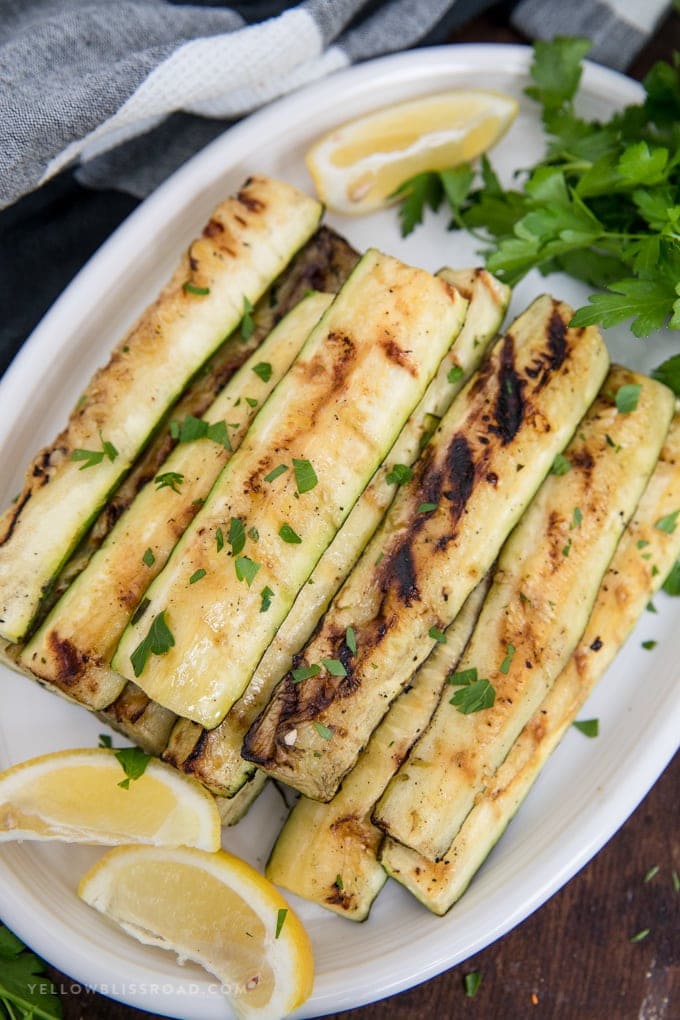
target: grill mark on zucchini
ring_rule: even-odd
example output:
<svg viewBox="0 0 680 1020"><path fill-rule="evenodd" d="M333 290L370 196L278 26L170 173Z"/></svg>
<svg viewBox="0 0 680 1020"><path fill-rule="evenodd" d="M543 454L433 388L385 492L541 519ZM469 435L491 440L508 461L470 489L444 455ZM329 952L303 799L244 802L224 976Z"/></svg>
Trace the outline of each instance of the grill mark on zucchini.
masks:
<svg viewBox="0 0 680 1020"><path fill-rule="evenodd" d="M353 659L349 678L336 678L323 672L302 682L298 691L289 695L290 677L285 675L271 700L249 730L242 748L243 757L310 796L327 801L354 760L359 743L365 740L397 693L407 646L400 661L394 658L407 634L416 659L426 654L427 632L434 619L453 613L489 563L449 568L449 559L485 533L485 522L475 523L475 508L488 507L483 488L497 489L500 466L506 492L527 455L532 457L523 473L517 473L520 491L533 493L541 480L537 475L537 457L553 459L600 385L606 366L606 351L596 331L567 330L572 309L544 295L512 327L446 416L410 482L401 489L388 517L354 572L371 594L362 602L363 619L354 618L349 604L361 599L351 576L306 648L303 661L317 662L328 655L329 630L336 617L355 627L358 653ZM462 483L456 478L453 501L440 502L443 489L449 487L451 464L458 465L467 464ZM445 570L454 570L450 585L455 599L446 601L433 587ZM501 508L510 528L515 523L522 507L506 495ZM335 736L320 747L310 721L321 721ZM546 376L557 381L555 408L546 401ZM353 719L350 740L339 739L354 711L360 711L361 725ZM525 371L540 357L545 370L533 380ZM556 315L563 320L566 351L553 322ZM422 501L439 504L432 512L418 511ZM517 366L518 343L522 352L521 371ZM354 690L362 709L355 709ZM428 589L427 603L423 599L423 585ZM384 559L374 567L377 552ZM312 760L315 749L322 757ZM461 437L469 449L469 460Z"/></svg>

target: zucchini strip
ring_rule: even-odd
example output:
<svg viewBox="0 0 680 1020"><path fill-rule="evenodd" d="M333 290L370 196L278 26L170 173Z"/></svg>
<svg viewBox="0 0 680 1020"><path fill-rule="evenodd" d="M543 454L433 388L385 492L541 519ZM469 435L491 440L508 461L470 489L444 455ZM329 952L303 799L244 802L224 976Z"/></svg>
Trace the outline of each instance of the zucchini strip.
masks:
<svg viewBox="0 0 680 1020"><path fill-rule="evenodd" d="M394 698L436 643L432 628L443 630L453 620L470 592L490 568L501 547L595 395L607 371L608 356L599 331L568 328L573 309L544 295L515 321L480 370L457 397L415 467L413 479L401 488L378 532L334 600L317 632L295 661L296 668L309 668L325 659L342 661L344 676L334 676L325 669L299 683L288 673L245 739L242 755L313 799L329 800ZM356 655L345 642L348 626L356 634Z"/></svg>
<svg viewBox="0 0 680 1020"><path fill-rule="evenodd" d="M122 692L111 705L97 713L101 720L148 753L160 758L162 751L165 747L176 718L173 713L149 699L134 682L127 682Z"/></svg>
<svg viewBox="0 0 680 1020"><path fill-rule="evenodd" d="M588 625L578 645L551 690L525 726L485 791L477 800L443 859L436 863L387 837L380 853L384 868L432 911L442 916L459 898L501 835L591 692L629 636L641 615L680 555L680 528L664 533L655 524L680 508L680 415L676 414L658 463L602 581Z"/></svg>
<svg viewBox="0 0 680 1020"><path fill-rule="evenodd" d="M257 667L249 685L219 726L209 732L185 718L177 721L163 758L187 773L193 775L217 794L232 796L256 767L242 758L241 749L246 732L267 703L277 682L291 668L293 657L309 638L339 586L355 564L397 491L397 485L387 479L395 464L412 465L418 456L431 421L438 421L481 361L502 323L510 296L510 290L482 269L442 270L440 275L459 290L469 303L463 328L417 407L405 425L385 461L371 481L315 568Z"/></svg>
<svg viewBox="0 0 680 1020"><path fill-rule="evenodd" d="M244 316L244 299L254 303L318 226L321 205L286 184L261 177L249 179L239 193L216 208L201 237L193 242L165 290L115 349L107 365L94 374L83 401L72 414L66 428L51 447L40 452L29 467L22 493L0 518L0 636L16 643L27 634L44 594L114 488L129 469L164 414L194 374Z"/></svg>
<svg viewBox="0 0 680 1020"><path fill-rule="evenodd" d="M488 579L479 584L468 598L456 619L446 630L446 643L439 643L411 680L411 684L392 704L334 798L326 804L301 797L293 807L276 841L266 868L267 877L276 884L357 922L365 919L387 876L376 856L384 834L371 823L372 808L432 715L448 673L454 669L472 631L488 587Z"/></svg>
<svg viewBox="0 0 680 1020"><path fill-rule="evenodd" d="M98 710L112 704L125 687L126 679L109 667L115 648L150 582L160 573L180 535L185 531L224 465L240 445L256 412L251 403L261 404L288 370L310 332L331 301L332 295L312 293L290 312L230 380L202 419L186 418L174 422L181 435L187 424L203 421L222 429L214 441L204 436L179 442L154 478L173 476L178 482L161 488L153 478L147 483L115 525L86 568L75 579L22 652L19 662L38 678L88 706ZM130 717L122 705L122 718Z"/></svg>
<svg viewBox="0 0 680 1020"><path fill-rule="evenodd" d="M564 454L571 470L549 476L501 552L494 580L473 635L452 681L456 696L465 696L464 682L490 683L496 698L489 703L456 710L449 690L445 693L429 725L376 807L374 822L396 840L434 861L441 858L521 731L568 661L586 626L605 571L657 461L673 414L673 395L664 385L615 365ZM636 408L628 413L618 412L615 397L624 385L640 388Z"/></svg>
<svg viewBox="0 0 680 1020"><path fill-rule="evenodd" d="M350 511L421 396L462 325L467 303L450 284L375 251L367 252L309 338L301 354L254 420L246 439L218 477L208 499L180 539L164 569L147 590L148 612L125 631L112 663L114 668L140 685L152 699L210 729L218 724L246 687L257 664L319 558ZM188 584L197 571L205 571L198 586Z"/></svg>
<svg viewBox="0 0 680 1020"><path fill-rule="evenodd" d="M238 823L247 813L251 805L263 791L269 779L264 773L257 771L250 780L239 790L237 795L231 798L216 797L216 801L221 820L223 826L232 826Z"/></svg>

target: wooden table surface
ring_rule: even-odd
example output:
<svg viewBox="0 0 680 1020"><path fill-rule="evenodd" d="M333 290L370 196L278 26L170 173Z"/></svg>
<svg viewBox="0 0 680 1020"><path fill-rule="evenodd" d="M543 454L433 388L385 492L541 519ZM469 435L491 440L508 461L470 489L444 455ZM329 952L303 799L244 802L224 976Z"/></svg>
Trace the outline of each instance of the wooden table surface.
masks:
<svg viewBox="0 0 680 1020"><path fill-rule="evenodd" d="M598 855L552 899L517 928L484 951L426 983L394 997L336 1016L336 1020L413 1020L417 1018L470 1018L474 1020L513 1020L530 1016L565 1020L667 1020L680 1016L680 898L673 884L673 869L680 873L680 840L678 828L678 792L680 788L680 754L620 831ZM155 1015L125 1006L84 990L50 967L49 972L62 996L65 1020L146 1020ZM680 50L680 15L671 13L628 72L639 79L656 59L669 58L672 50ZM450 37L452 42L525 42L507 26L501 5ZM464 976L477 970L483 979L475 998L465 997ZM630 936L648 927L649 934L645 940L631 944ZM654 866L660 870L647 882L644 877Z"/></svg>

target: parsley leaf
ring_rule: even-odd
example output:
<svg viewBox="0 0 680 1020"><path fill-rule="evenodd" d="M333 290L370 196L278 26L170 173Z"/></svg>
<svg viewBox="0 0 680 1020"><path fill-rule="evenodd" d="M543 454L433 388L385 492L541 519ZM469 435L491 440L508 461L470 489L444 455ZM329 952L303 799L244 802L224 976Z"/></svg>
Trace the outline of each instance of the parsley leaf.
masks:
<svg viewBox="0 0 680 1020"><path fill-rule="evenodd" d="M662 517L656 521L654 526L656 529L668 534L674 533L676 529L678 516L680 515L680 510L675 511Z"/></svg>
<svg viewBox="0 0 680 1020"><path fill-rule="evenodd" d="M239 581L245 580L246 584L250 587L261 565L247 556L237 556L235 560L235 565L236 575Z"/></svg>
<svg viewBox="0 0 680 1020"><path fill-rule="evenodd" d="M278 534L284 542L291 544L301 544L302 539L289 524L285 523L280 528Z"/></svg>
<svg viewBox="0 0 680 1020"><path fill-rule="evenodd" d="M253 315L254 307L246 296L243 297L243 315L241 325L241 337L244 342L250 338L254 330L254 324Z"/></svg>
<svg viewBox="0 0 680 1020"><path fill-rule="evenodd" d="M157 490L167 487L179 494L181 491L179 487L184 481L184 475L176 472L166 472L155 476L154 482L155 482Z"/></svg>
<svg viewBox="0 0 680 1020"><path fill-rule="evenodd" d="M664 582L662 587L664 592L671 596L676 596L680 595L680 561L677 560Z"/></svg>
<svg viewBox="0 0 680 1020"><path fill-rule="evenodd" d="M174 637L165 620L165 610L163 610L153 620L146 636L132 653L130 659L134 672L135 677L139 677L143 671L149 656L166 654L175 644Z"/></svg>
<svg viewBox="0 0 680 1020"><path fill-rule="evenodd" d="M269 586L265 586L261 592L261 598L260 613L267 612L270 608L272 599L274 595L274 591Z"/></svg>
<svg viewBox="0 0 680 1020"><path fill-rule="evenodd" d="M402 238L408 236L423 220L425 210L427 206L435 211L440 207L443 196L443 188L438 174L433 172L425 172L414 176L399 187L395 193L400 199L399 214Z"/></svg>
<svg viewBox="0 0 680 1020"><path fill-rule="evenodd" d="M330 658L322 658L321 662L331 676L343 677L347 676L347 671L341 660Z"/></svg>
<svg viewBox="0 0 680 1020"><path fill-rule="evenodd" d="M59 1020L63 1015L61 1002L57 995L51 982L44 974L45 964L34 954L5 926L0 923L0 1011L13 1018L27 1020Z"/></svg>
<svg viewBox="0 0 680 1020"><path fill-rule="evenodd" d="M254 366L253 365L252 371L265 383L271 379L273 371L271 363L267 362L260 362Z"/></svg>
<svg viewBox="0 0 680 1020"><path fill-rule="evenodd" d="M144 773L152 756L137 747L127 747L116 751L115 756L121 765L125 774L126 778L116 785L124 789L129 789L130 782L137 779Z"/></svg>
<svg viewBox="0 0 680 1020"><path fill-rule="evenodd" d="M413 470L407 465L396 463L386 475L386 481L390 484L394 484L399 485L407 483L413 476Z"/></svg>
<svg viewBox="0 0 680 1020"><path fill-rule="evenodd" d="M478 677L478 670L474 667L459 672L453 673L449 678L448 682L452 685L461 685L450 699L449 703L456 706L457 710L463 714L470 714L493 706L495 699L495 691L488 679Z"/></svg>
<svg viewBox="0 0 680 1020"><path fill-rule="evenodd" d="M82 462L80 469L81 471L101 463L105 457L111 462L114 462L118 456L118 451L114 445L109 441L104 439L100 430L99 435L102 446L101 450L93 450L76 448L72 451L70 459L75 462Z"/></svg>
<svg viewBox="0 0 680 1020"><path fill-rule="evenodd" d="M291 675L293 683L297 683L320 674L321 668L318 664L314 663L309 665L299 667L292 670Z"/></svg>
<svg viewBox="0 0 680 1020"><path fill-rule="evenodd" d="M594 719L580 720L574 721L572 725L578 730L586 736L593 739L599 735L599 720L595 717Z"/></svg>
<svg viewBox="0 0 680 1020"><path fill-rule="evenodd" d="M237 556L240 554L245 546L246 538L246 533L243 521L239 518L235 517L231 517L227 539L232 551L232 555Z"/></svg>
<svg viewBox="0 0 680 1020"><path fill-rule="evenodd" d="M298 494L303 494L313 489L318 483L318 478L312 465L308 460L304 459L293 458L293 466Z"/></svg>
<svg viewBox="0 0 680 1020"><path fill-rule="evenodd" d="M222 421L211 423L203 419L198 418L192 415L188 415L181 423L171 422L171 435L181 443L192 442L204 438L210 439L231 452L232 448L228 434L226 422Z"/></svg>
<svg viewBox="0 0 680 1020"><path fill-rule="evenodd" d="M680 354L671 357L665 361L650 373L653 378L663 383L671 389L676 396L680 396Z"/></svg>

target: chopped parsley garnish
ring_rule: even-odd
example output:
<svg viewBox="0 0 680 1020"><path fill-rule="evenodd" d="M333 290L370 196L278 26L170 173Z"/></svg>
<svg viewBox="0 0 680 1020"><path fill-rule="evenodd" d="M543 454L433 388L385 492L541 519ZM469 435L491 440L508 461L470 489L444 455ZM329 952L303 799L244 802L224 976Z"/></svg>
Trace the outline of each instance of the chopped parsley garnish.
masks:
<svg viewBox="0 0 680 1020"><path fill-rule="evenodd" d="M573 540L569 539L565 546L562 549L562 554L564 557L568 557L570 553L572 545L572 541Z"/></svg>
<svg viewBox="0 0 680 1020"><path fill-rule="evenodd" d="M677 893L680 892L680 876L677 871L673 870L672 873L672 879L674 891Z"/></svg>
<svg viewBox="0 0 680 1020"><path fill-rule="evenodd" d="M284 542L291 544L301 544L302 540L301 538L289 524L285 523L280 527L278 534Z"/></svg>
<svg viewBox="0 0 680 1020"><path fill-rule="evenodd" d="M499 669L501 673L508 674L511 665L516 651L515 646L509 642L506 646L506 655Z"/></svg>
<svg viewBox="0 0 680 1020"><path fill-rule="evenodd" d="M181 443L191 442L206 438L215 442L231 452L232 448L228 433L226 421L219 421L212 424L205 420L188 414L181 423L173 421L170 427L171 436Z"/></svg>
<svg viewBox="0 0 680 1020"><path fill-rule="evenodd" d="M314 727L318 733L323 739L328 741L332 739L333 731L328 727L318 721L313 723Z"/></svg>
<svg viewBox="0 0 680 1020"><path fill-rule="evenodd" d="M113 745L111 736L107 734L99 734L99 741L98 746L101 747L111 749Z"/></svg>
<svg viewBox="0 0 680 1020"><path fill-rule="evenodd" d="M206 576L206 570L203 568L199 568L189 577L189 584L193 584L197 582Z"/></svg>
<svg viewBox="0 0 680 1020"><path fill-rule="evenodd" d="M437 509L437 504L429 502L424 502L419 505L417 513L430 513Z"/></svg>
<svg viewBox="0 0 680 1020"><path fill-rule="evenodd" d="M197 296L205 296L210 294L210 288L208 287L197 286L190 281L185 281L182 286L183 292Z"/></svg>
<svg viewBox="0 0 680 1020"><path fill-rule="evenodd" d="M641 643L642 648L646 650L653 650L657 646L658 642L655 640L646 640Z"/></svg>
<svg viewBox="0 0 680 1020"><path fill-rule="evenodd" d="M265 586L261 592L261 598L260 613L267 612L271 605L271 602L274 595L273 590L269 586Z"/></svg>
<svg viewBox="0 0 680 1020"><path fill-rule="evenodd" d="M264 477L264 481L269 483L272 482L282 474L288 470L288 466L284 464L280 464L266 475Z"/></svg>
<svg viewBox="0 0 680 1020"><path fill-rule="evenodd" d="M273 371L271 363L267 362L260 362L252 367L252 371L265 383L271 379Z"/></svg>
<svg viewBox="0 0 680 1020"><path fill-rule="evenodd" d="M463 714L470 714L493 706L495 699L495 691L488 679L478 677L477 667L473 667L452 674L448 680L449 684L459 686L459 690L454 693L449 702L453 705Z"/></svg>
<svg viewBox="0 0 680 1020"><path fill-rule="evenodd" d="M151 759L151 756L137 747L128 747L116 751L115 756L121 765L125 774L126 778L116 785L124 789L129 789L130 782L139 778L145 771Z"/></svg>
<svg viewBox="0 0 680 1020"><path fill-rule="evenodd" d="M134 625L141 619L150 604L150 600L148 597L144 597L141 601L132 615L130 622Z"/></svg>
<svg viewBox="0 0 680 1020"><path fill-rule="evenodd" d="M345 639L345 643L351 654L356 655L357 651L356 635L354 630L351 626L346 628Z"/></svg>
<svg viewBox="0 0 680 1020"><path fill-rule="evenodd" d="M227 539L232 551L232 555L237 556L242 552L246 542L246 535L244 523L240 518L235 517L231 517Z"/></svg>
<svg viewBox="0 0 680 1020"><path fill-rule="evenodd" d="M293 466L298 494L303 494L313 489L318 483L318 478L312 465L308 460L304 459L293 458Z"/></svg>
<svg viewBox="0 0 680 1020"><path fill-rule="evenodd" d="M331 676L343 677L347 676L347 670L340 660L332 658L322 658L321 662Z"/></svg>
<svg viewBox="0 0 680 1020"><path fill-rule="evenodd" d="M278 939L279 938L285 922L287 916L288 910L287 908L279 908L277 912L277 918L276 925L275 938Z"/></svg>
<svg viewBox="0 0 680 1020"><path fill-rule="evenodd" d="M216 549L218 553L224 548L225 541L224 540L224 535L221 527L217 527L215 535L216 543Z"/></svg>
<svg viewBox="0 0 680 1020"><path fill-rule="evenodd" d="M386 481L390 484L394 484L399 485L407 483L413 476L413 471L408 465L400 464L394 464L393 466L386 476Z"/></svg>
<svg viewBox="0 0 680 1020"><path fill-rule="evenodd" d="M596 738L599 734L599 719L593 718L594 719L580 720L575 720L572 725L579 731L589 738Z"/></svg>
<svg viewBox="0 0 680 1020"><path fill-rule="evenodd" d="M675 511L662 517L656 521L654 525L656 529L668 534L674 533L676 529L678 516L680 515L680 510Z"/></svg>
<svg viewBox="0 0 680 1020"><path fill-rule="evenodd" d="M155 556L151 548L147 548L142 556L142 560L145 565L149 567L153 566L155 562Z"/></svg>
<svg viewBox="0 0 680 1020"><path fill-rule="evenodd" d="M258 405L258 401L257 399L252 397L246 396L245 399L250 408L254 408Z"/></svg>
<svg viewBox="0 0 680 1020"><path fill-rule="evenodd" d="M629 941L632 943L637 943L642 941L648 937L650 933L650 929L646 928L637 932L637 933L630 937Z"/></svg>
<svg viewBox="0 0 680 1020"><path fill-rule="evenodd" d="M259 541L259 533L258 529L254 526L249 528L247 533L249 538L256 543Z"/></svg>
<svg viewBox="0 0 680 1020"><path fill-rule="evenodd" d="M179 494L181 490L179 487L184 481L184 475L176 472L166 472L160 474L155 477L154 481L158 490L167 487Z"/></svg>
<svg viewBox="0 0 680 1020"><path fill-rule="evenodd" d="M630 413L637 409L641 388L641 384L627 384L620 387L616 392L615 401L617 409L619 413Z"/></svg>
<svg viewBox="0 0 680 1020"><path fill-rule="evenodd" d="M139 677L143 671L149 655L165 655L175 643L173 635L165 619L165 610L163 610L153 620L146 636L131 654L130 658L135 677Z"/></svg>
<svg viewBox="0 0 680 1020"><path fill-rule="evenodd" d="M571 470L572 466L567 457L560 453L554 459L551 469L552 474L560 476L565 474Z"/></svg>
<svg viewBox="0 0 680 1020"><path fill-rule="evenodd" d="M658 873L660 869L660 865L656 865L649 868L645 874L643 880L644 883L651 881Z"/></svg>
<svg viewBox="0 0 680 1020"><path fill-rule="evenodd" d="M293 683L297 683L318 675L321 673L321 667L315 663L309 665L301 666L291 671L291 675Z"/></svg>
<svg viewBox="0 0 680 1020"><path fill-rule="evenodd" d="M583 518L583 514L579 507L575 507L573 511L572 517L572 521L569 528L573 529L578 527L581 525Z"/></svg>
<svg viewBox="0 0 680 1020"><path fill-rule="evenodd" d="M438 643L442 644L447 642L447 638L445 633L435 626L434 625L429 628L428 633L429 637L436 641Z"/></svg>
<svg viewBox="0 0 680 1020"><path fill-rule="evenodd" d="M671 596L676 596L680 595L680 561L676 561L662 586L664 592Z"/></svg>
<svg viewBox="0 0 680 1020"><path fill-rule="evenodd" d="M235 565L236 575L239 581L245 580L249 588L261 566L261 565L247 556L237 556L235 560Z"/></svg>
<svg viewBox="0 0 680 1020"><path fill-rule="evenodd" d="M449 370L447 374L447 380L451 385L457 382L463 377L464 373L463 368L459 365L453 365Z"/></svg>
<svg viewBox="0 0 680 1020"><path fill-rule="evenodd" d="M468 997L473 998L476 994L481 984L482 979L480 971L473 971L464 975L464 981L465 995Z"/></svg>
<svg viewBox="0 0 680 1020"><path fill-rule="evenodd" d="M79 470L84 470L100 463L106 458L111 462L114 462L118 456L118 451L114 445L109 441L104 439L100 430L99 434L102 445L102 450L92 450L76 448L72 451L70 459L75 462L83 462Z"/></svg>
<svg viewBox="0 0 680 1020"><path fill-rule="evenodd" d="M252 314L254 310L253 306L246 295L243 300L243 314L240 331L243 341L247 341L252 336L254 329L254 322Z"/></svg>
<svg viewBox="0 0 680 1020"><path fill-rule="evenodd" d="M338 890L343 891L344 887L342 876L338 873L333 884Z"/></svg>

